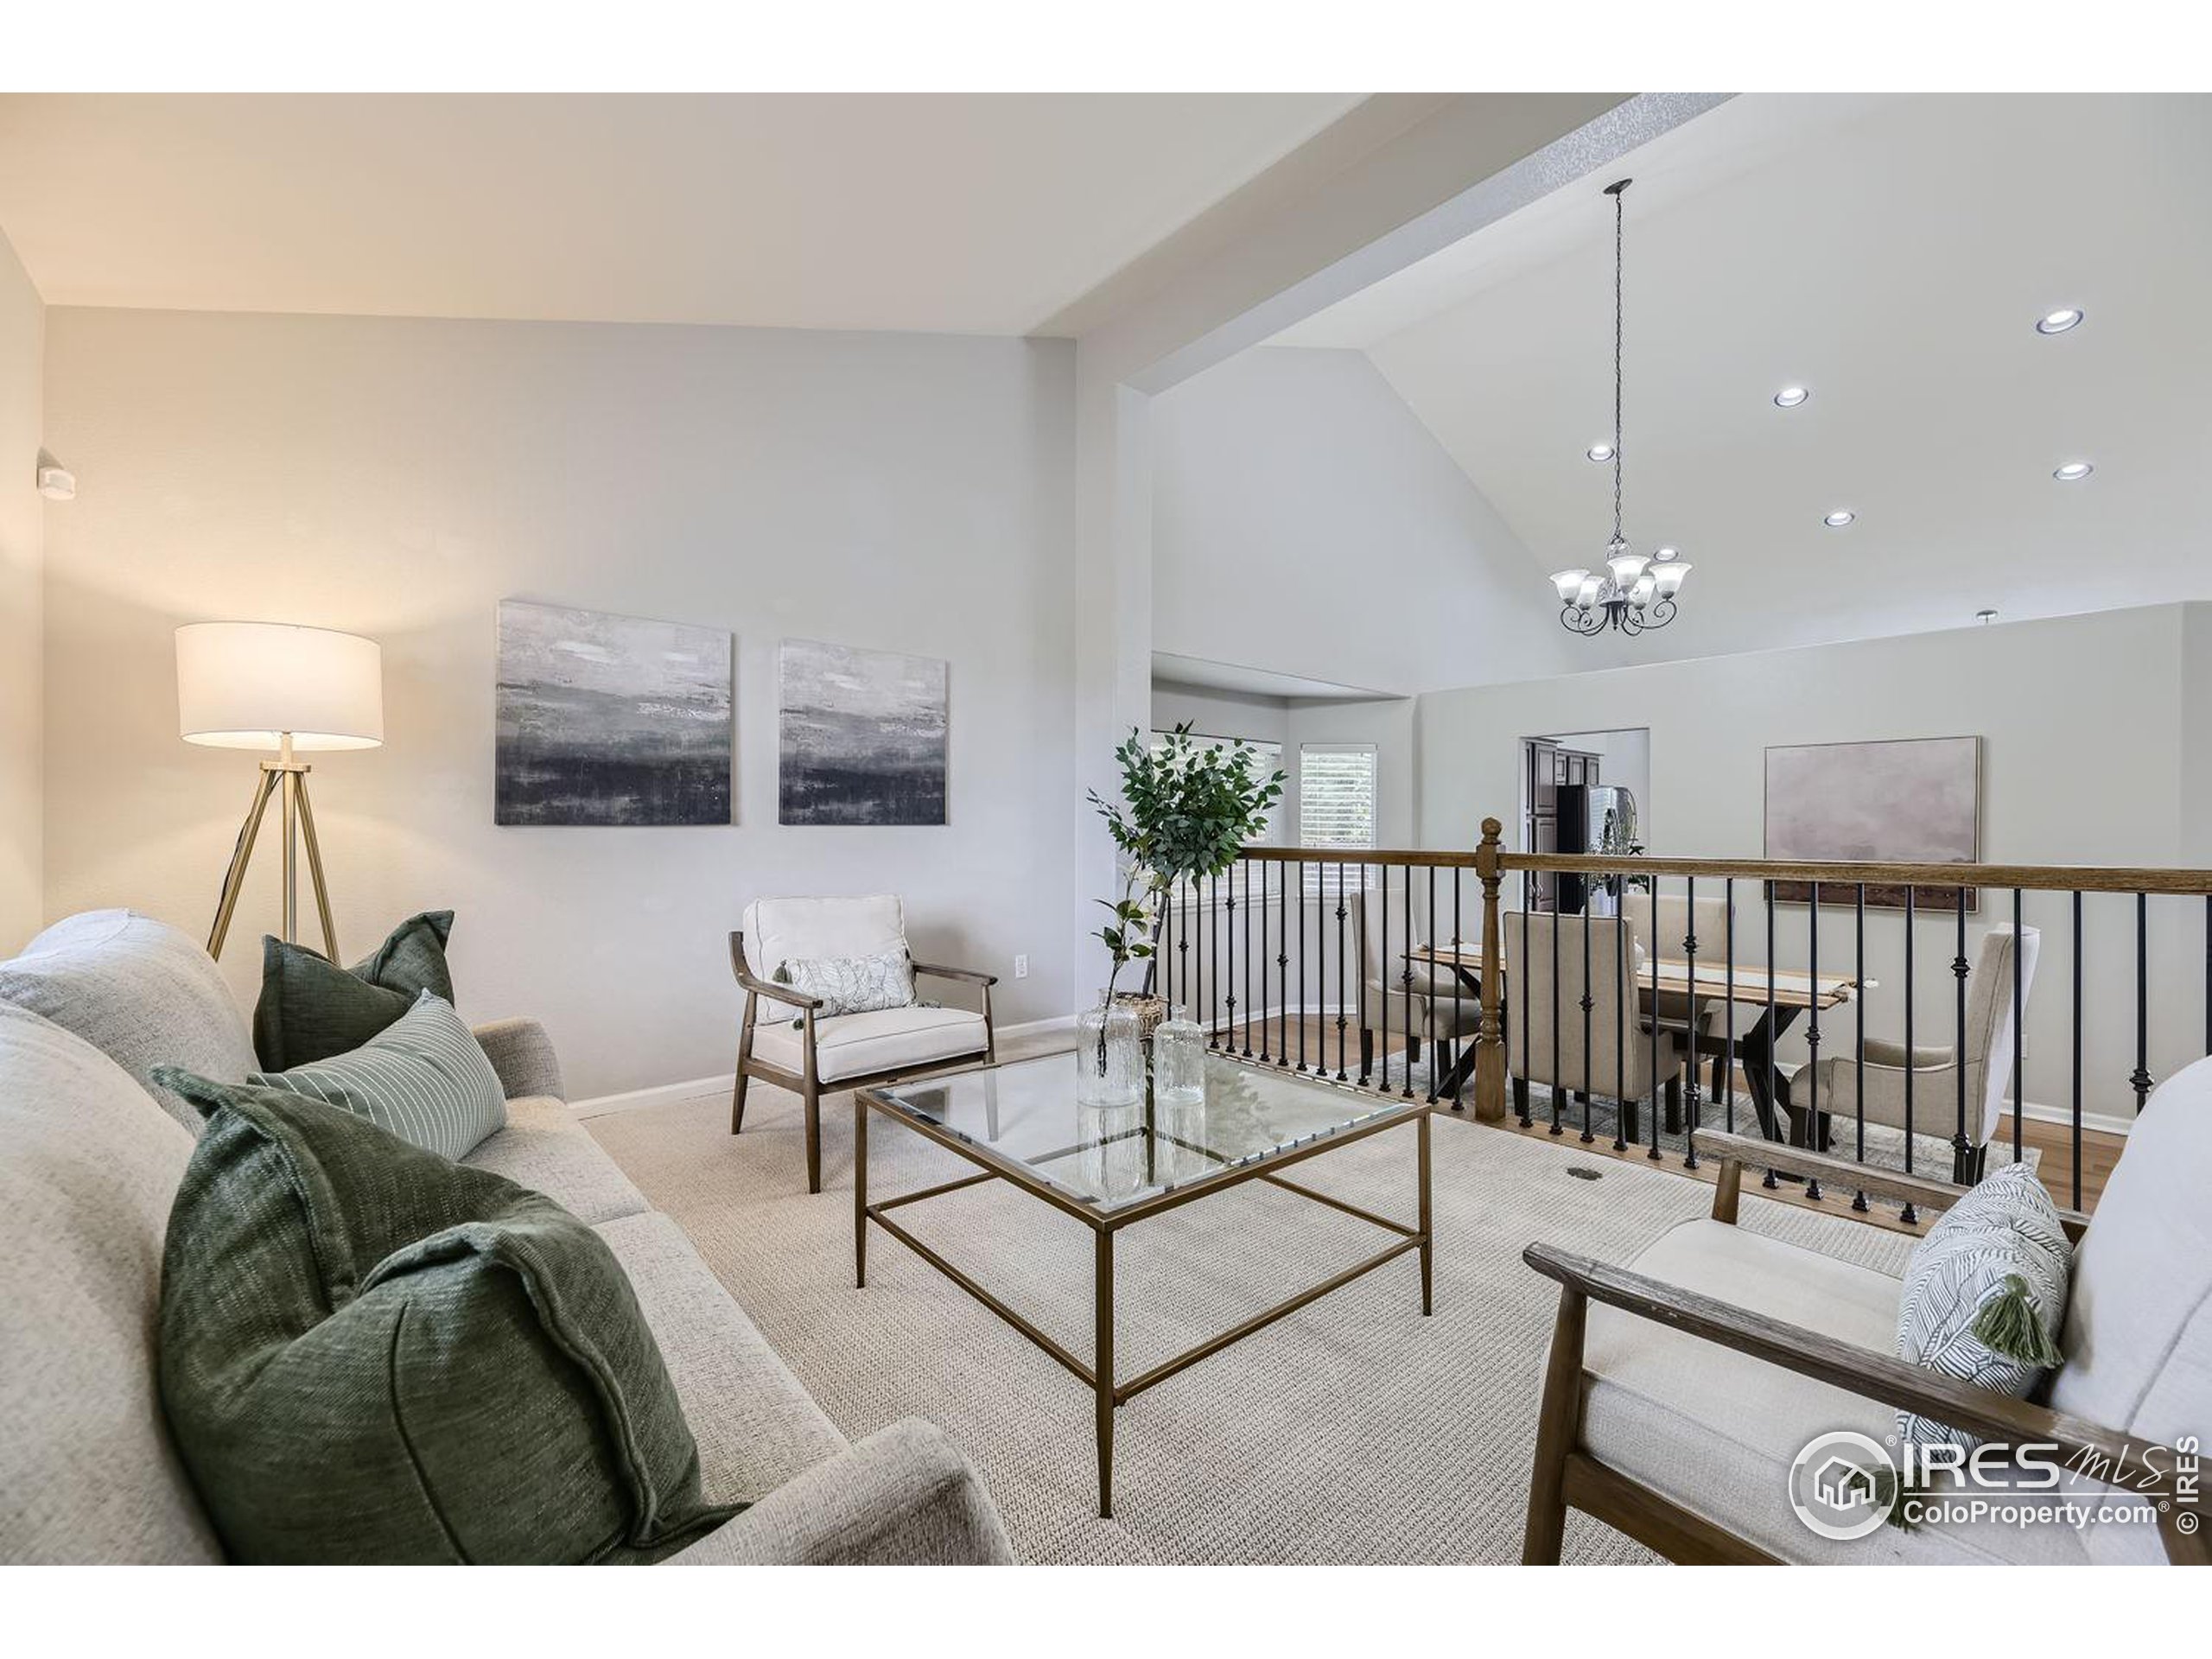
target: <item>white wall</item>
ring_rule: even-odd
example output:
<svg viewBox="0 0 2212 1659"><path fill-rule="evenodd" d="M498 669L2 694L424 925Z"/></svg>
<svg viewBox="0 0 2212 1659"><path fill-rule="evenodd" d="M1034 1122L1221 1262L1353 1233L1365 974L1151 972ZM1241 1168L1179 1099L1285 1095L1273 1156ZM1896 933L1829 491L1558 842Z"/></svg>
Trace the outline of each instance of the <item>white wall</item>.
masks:
<svg viewBox="0 0 2212 1659"><path fill-rule="evenodd" d="M41 923L42 813L41 703L43 504L35 483L41 439L45 307L7 241L0 236L0 955L11 954Z"/></svg>
<svg viewBox="0 0 2212 1659"><path fill-rule="evenodd" d="M1152 691L1151 718L1154 729L1169 730L1179 723L1189 721L1196 734L1206 736L1285 743L1288 741L1291 704L1286 698L1155 681Z"/></svg>
<svg viewBox="0 0 2212 1659"><path fill-rule="evenodd" d="M1562 671L1572 664L1537 563L1363 353L1262 348L1246 353L1154 400L1153 649L1399 694Z"/></svg>
<svg viewBox="0 0 2212 1659"><path fill-rule="evenodd" d="M271 618L354 629L384 644L387 745L319 761L313 783L344 951L357 955L409 911L454 905L455 982L467 1014L544 1017L579 1096L715 1074L732 1065L737 1009L724 939L748 898L773 893L901 891L919 953L1001 972L1004 1021L1065 1015L1073 1007L1074 704L1072 350L1055 342L650 327L480 323L55 309L49 317L47 432L83 480L79 502L54 519L47 572L48 913L122 902L203 929L253 773L251 756L189 747L176 738L171 629L200 617ZM667 830L496 829L492 823L493 618L504 595L728 627L737 635L738 826ZM792 635L950 658L952 774L947 829L785 829L776 825L776 643ZM235 926L225 967L244 996L257 976L257 937L276 916L272 849ZM1011 980L1014 954L1031 956L1032 978Z"/></svg>
<svg viewBox="0 0 2212 1659"><path fill-rule="evenodd" d="M1518 739L1528 734L1649 726L1652 793L1665 814L1654 855L1758 858L1763 852L1764 750L1772 745L1974 734L1984 738L1982 858L1988 861L2161 866L2202 863L2206 831L2189 806L2190 785L2202 796L2211 740L2184 690L2208 678L2207 606L2174 606L1610 671L1423 696L1419 710L1423 844L1458 845L1460 826L1487 813L1506 820L1518 797ZM2133 1116L2133 908L2129 896L2088 898L2085 967L2093 1014L2083 1083L2089 1111ZM2205 917L2198 900L2152 900L2152 1073L2161 1077L2203 1052ZM2063 898L2028 896L2025 921L2044 930L2044 953L2029 1010L2026 1080L2031 1102L2063 1103L2069 1090L2071 932ZM1948 1042L1955 1017L1947 963L1955 944L1950 919L1923 916L1919 925L1916 1040ZM1869 914L1868 974L1883 981L1866 1003L1870 1034L1902 1034L1902 918ZM1738 884L1738 958L1763 960L1764 904ZM1802 964L1807 950L1803 906L1777 907L1777 956ZM1850 912L1822 907L1822 965L1850 948ZM1970 944L1986 924L2011 920L2010 894L1990 893L1969 928Z"/></svg>

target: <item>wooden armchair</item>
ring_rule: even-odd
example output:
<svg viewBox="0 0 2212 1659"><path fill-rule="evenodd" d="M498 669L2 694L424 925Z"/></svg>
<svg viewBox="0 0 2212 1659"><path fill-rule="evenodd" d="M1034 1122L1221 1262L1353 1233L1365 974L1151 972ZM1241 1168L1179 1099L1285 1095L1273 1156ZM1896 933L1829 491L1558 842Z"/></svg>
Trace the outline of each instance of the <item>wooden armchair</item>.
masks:
<svg viewBox="0 0 2212 1659"><path fill-rule="evenodd" d="M731 1134L741 1133L748 1082L757 1077L800 1094L804 1103L809 1192L821 1191L820 1095L824 1085L853 1090L995 1061L991 993L997 977L983 972L912 961L913 974L975 986L980 990L981 1010L916 1006L834 1015L822 1014L823 1001L773 978L785 962L858 957L907 950L901 901L893 894L860 898L791 898L759 900L746 908L743 927L728 937L733 972L745 995L732 1107ZM747 957L748 936L759 955Z"/></svg>
<svg viewBox="0 0 2212 1659"><path fill-rule="evenodd" d="M1893 1357L1898 1281L1736 1226L1744 1173L1771 1168L1821 1182L1831 1197L1859 1192L1930 1210L1946 1208L1968 1190L1745 1137L1700 1133L1700 1155L1720 1162L1712 1218L1678 1225L1624 1269L1537 1243L1522 1259L1563 1287L1544 1382L1524 1542L1525 1561L1557 1562L1568 1508L1595 1516L1678 1562L2206 1562L2206 1497L2171 1449L2212 1430L2212 1209L2202 1198L2212 1168L2212 1058L2181 1071L2152 1097L2092 1220L2071 1212L2063 1218L2076 1245L2062 1364L2039 1402L2020 1401ZM2024 1501L2075 1500L2093 1513L2082 1525L1927 1521L1909 1531L1886 1526L1854 1542L1829 1542L1799 1523L1787 1499L1790 1461L1817 1434L1849 1428L1882 1441L1901 1407L1992 1441L2056 1448L2041 1455L2072 1471L2060 1491L2021 1491ZM2133 1521L2094 1516L2100 1505L2131 1512Z"/></svg>

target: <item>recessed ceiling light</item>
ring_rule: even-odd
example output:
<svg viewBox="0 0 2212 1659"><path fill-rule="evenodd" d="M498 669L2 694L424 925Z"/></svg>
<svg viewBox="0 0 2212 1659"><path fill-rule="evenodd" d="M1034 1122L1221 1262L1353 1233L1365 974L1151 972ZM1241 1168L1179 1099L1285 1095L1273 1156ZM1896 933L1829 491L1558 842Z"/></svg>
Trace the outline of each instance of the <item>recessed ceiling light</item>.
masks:
<svg viewBox="0 0 2212 1659"><path fill-rule="evenodd" d="M2094 470L2093 464L2086 461L2073 461L2063 465L2055 469L2053 476L2060 481L2078 481L2090 475Z"/></svg>
<svg viewBox="0 0 2212 1659"><path fill-rule="evenodd" d="M1777 406L1787 409L1799 406L1807 401L1810 395L1808 388L1800 385L1784 386L1774 395L1773 401Z"/></svg>
<svg viewBox="0 0 2212 1659"><path fill-rule="evenodd" d="M2063 308L2047 314L2039 319L2036 325L2038 333L2047 335L2054 335L2068 332L2080 324L2084 319L2084 312L2077 308Z"/></svg>
<svg viewBox="0 0 2212 1659"><path fill-rule="evenodd" d="M1679 556L1679 550L1673 546L1662 546L1656 549L1653 556L1656 562L1664 562L1675 560Z"/></svg>
<svg viewBox="0 0 2212 1659"><path fill-rule="evenodd" d="M1586 453L1587 459L1594 462L1610 461L1614 456L1614 448L1610 443L1599 442L1589 447Z"/></svg>
<svg viewBox="0 0 2212 1659"><path fill-rule="evenodd" d="M1826 514L1823 522L1828 528L1844 528L1854 522L1856 513L1848 510L1838 510Z"/></svg>

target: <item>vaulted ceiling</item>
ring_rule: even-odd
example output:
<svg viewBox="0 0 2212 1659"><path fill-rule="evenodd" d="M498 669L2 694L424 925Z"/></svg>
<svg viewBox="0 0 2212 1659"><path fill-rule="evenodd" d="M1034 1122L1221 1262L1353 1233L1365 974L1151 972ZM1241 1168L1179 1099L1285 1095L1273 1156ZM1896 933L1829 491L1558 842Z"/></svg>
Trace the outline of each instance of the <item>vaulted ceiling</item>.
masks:
<svg viewBox="0 0 2212 1659"><path fill-rule="evenodd" d="M1612 218L1604 184L1633 175L1627 198L1625 531L1640 551L1673 543L1694 564L1678 622L1663 632L1590 646L1592 666L1966 625L1986 607L2008 620L2212 594L2199 489L2212 423L2203 382L2211 365L2212 97L1939 97L1842 99L1742 96L1607 169L1289 331L1277 344L1363 348L1533 553L1531 582L1553 568L1599 565L1611 530L1611 473L1584 454L1611 426ZM2038 334L2037 317L2068 305L2087 314L2070 333ZM2086 480L2061 483L2053 469L2075 460L2094 463ZM1772 401L1789 384L1812 391L1794 410ZM1822 524L1837 508L1858 515L1848 529Z"/></svg>
<svg viewBox="0 0 2212 1659"><path fill-rule="evenodd" d="M1354 94L1353 95L22 96L0 98L0 226L51 304L1027 334L1036 330L1362 102Z"/></svg>

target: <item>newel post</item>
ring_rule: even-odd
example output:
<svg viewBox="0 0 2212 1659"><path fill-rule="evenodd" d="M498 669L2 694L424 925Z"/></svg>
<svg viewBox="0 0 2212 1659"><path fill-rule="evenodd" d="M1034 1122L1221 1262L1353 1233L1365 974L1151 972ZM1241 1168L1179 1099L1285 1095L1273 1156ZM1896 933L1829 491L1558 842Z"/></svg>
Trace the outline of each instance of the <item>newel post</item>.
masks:
<svg viewBox="0 0 2212 1659"><path fill-rule="evenodd" d="M1503 982L1503 963L1500 909L1500 822L1494 817L1483 820L1481 841L1476 854L1476 868L1483 890L1481 999L1475 1071L1475 1115L1479 1121L1501 1122L1507 1115L1507 1080L1501 1001Z"/></svg>

